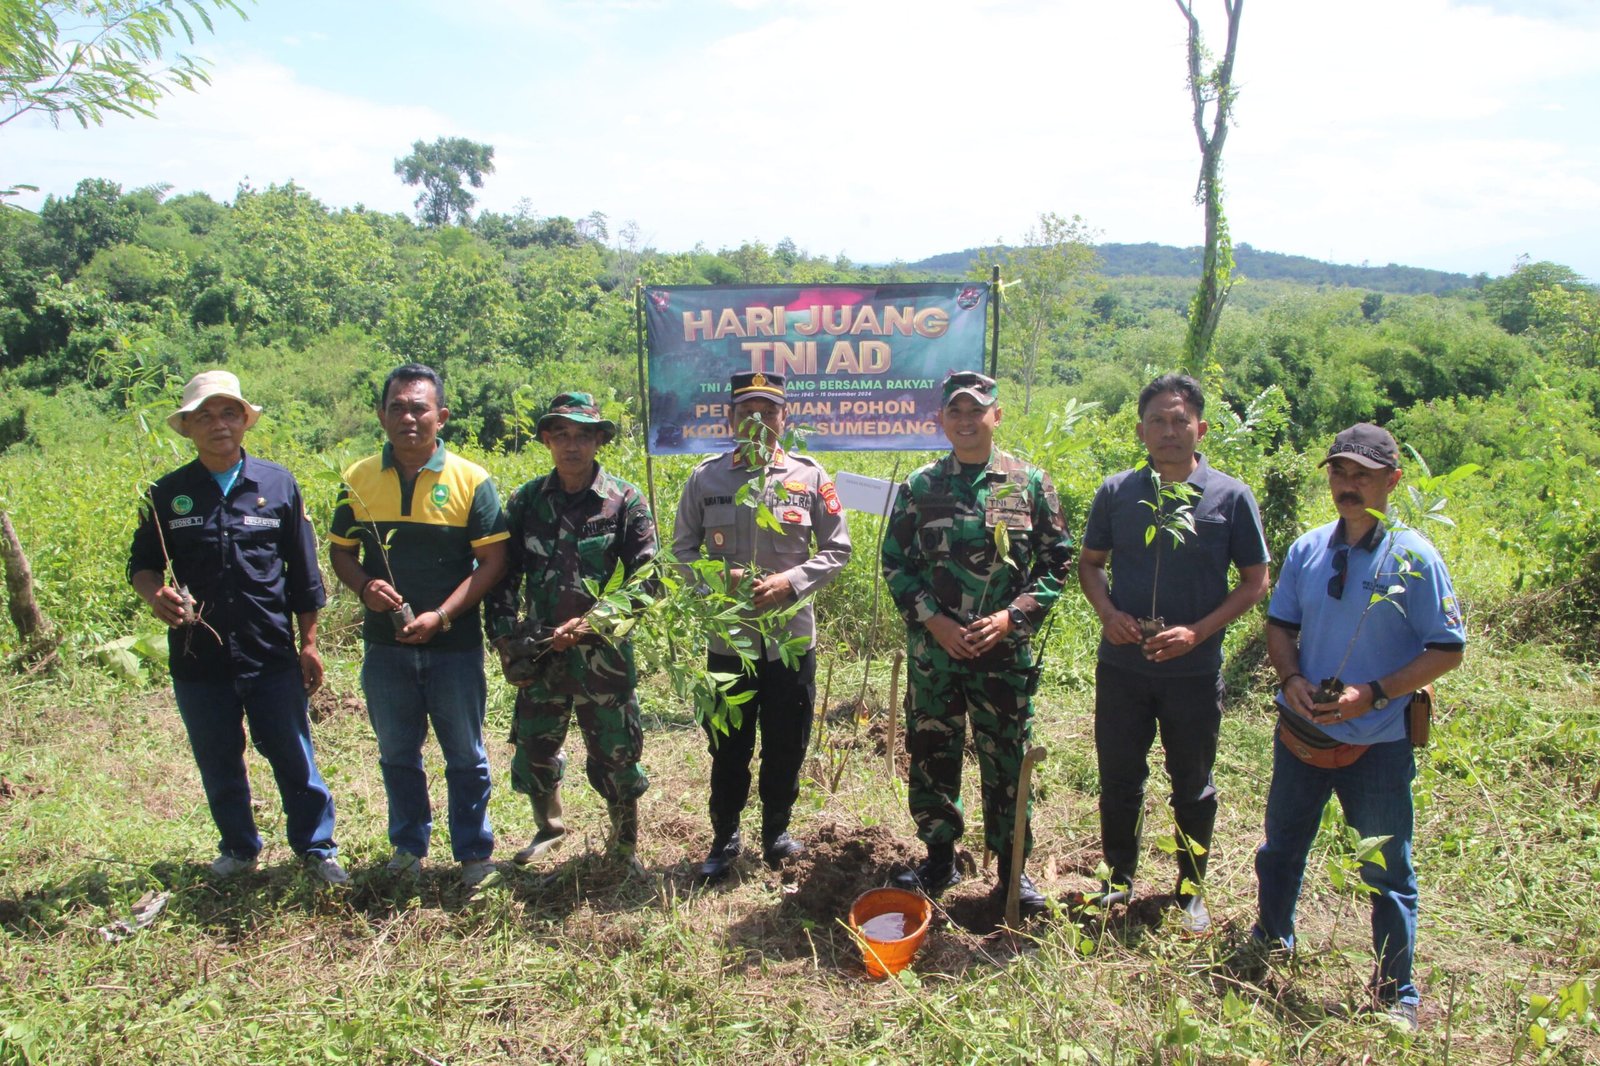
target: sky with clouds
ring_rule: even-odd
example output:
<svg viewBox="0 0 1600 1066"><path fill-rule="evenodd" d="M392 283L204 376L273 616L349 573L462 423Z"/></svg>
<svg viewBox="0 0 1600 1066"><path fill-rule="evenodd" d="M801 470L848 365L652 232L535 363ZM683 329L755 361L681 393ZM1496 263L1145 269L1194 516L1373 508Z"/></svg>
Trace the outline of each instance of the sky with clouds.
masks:
<svg viewBox="0 0 1600 1066"><path fill-rule="evenodd" d="M512 212L524 200L538 215L606 213L614 231L632 219L646 244L668 251L790 238L804 250L866 262L908 260L1022 236L1041 211L1080 216L1104 241L1199 244L1203 219L1192 198L1199 159L1185 78L1185 22L1172 0L324 0L259 0L246 22L219 15L216 31L185 50L210 60L213 85L162 102L156 119L116 119L87 130L30 116L0 129L0 182L63 196L83 177L107 177L131 188L159 182L229 200L243 180L257 187L293 180L329 205L409 212L415 193L394 176L393 163L416 139L462 136L494 145L496 170L480 194L481 207ZM1392 263L1501 276L1525 253L1600 279L1600 4L1589 0L1247 0L1235 72L1240 95L1225 154L1227 209L1236 243L1345 263ZM1221 0L1195 0L1210 39L1222 46Z"/></svg>

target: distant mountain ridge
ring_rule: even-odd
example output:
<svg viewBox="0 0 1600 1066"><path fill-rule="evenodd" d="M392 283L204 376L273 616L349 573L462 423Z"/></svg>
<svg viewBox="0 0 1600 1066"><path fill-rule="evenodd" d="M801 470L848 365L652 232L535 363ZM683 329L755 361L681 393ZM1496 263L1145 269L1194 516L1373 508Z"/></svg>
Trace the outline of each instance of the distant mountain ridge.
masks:
<svg viewBox="0 0 1600 1066"><path fill-rule="evenodd" d="M1377 267L1332 264L1302 256L1260 251L1247 244L1239 244L1234 248L1235 275L1261 280L1283 280L1301 284L1345 286L1398 294L1440 294L1458 289L1479 287L1484 279L1463 274L1392 264ZM1167 276L1199 279L1200 247L1181 248L1153 243L1129 244L1107 243L1095 246L1101 260L1100 272L1107 276ZM941 274L965 274L979 254L987 249L973 249L933 256L907 265L908 269Z"/></svg>

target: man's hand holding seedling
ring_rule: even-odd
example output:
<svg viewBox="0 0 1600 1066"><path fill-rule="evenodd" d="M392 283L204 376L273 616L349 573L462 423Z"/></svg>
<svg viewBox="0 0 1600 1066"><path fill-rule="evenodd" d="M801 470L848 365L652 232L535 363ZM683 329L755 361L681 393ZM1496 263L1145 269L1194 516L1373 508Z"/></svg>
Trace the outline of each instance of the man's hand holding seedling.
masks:
<svg viewBox="0 0 1600 1066"><path fill-rule="evenodd" d="M1167 627L1144 641L1142 650L1146 659L1155 662L1168 661L1182 656L1193 650L1202 640L1201 636L1191 627L1179 625ZM1137 622L1133 626L1137 630Z"/></svg>
<svg viewBox="0 0 1600 1066"><path fill-rule="evenodd" d="M793 588L790 579L782 573L767 574L756 581L752 589L752 603L755 609L762 611L778 608L788 603L793 597Z"/></svg>
<svg viewBox="0 0 1600 1066"><path fill-rule="evenodd" d="M195 622L193 598L187 599L173 586L159 583L153 592L145 597L156 617L172 629Z"/></svg>
<svg viewBox="0 0 1600 1066"><path fill-rule="evenodd" d="M361 592L360 597L363 606L377 613L388 613L399 609L405 601L395 588L387 581L381 578L373 578L367 582Z"/></svg>

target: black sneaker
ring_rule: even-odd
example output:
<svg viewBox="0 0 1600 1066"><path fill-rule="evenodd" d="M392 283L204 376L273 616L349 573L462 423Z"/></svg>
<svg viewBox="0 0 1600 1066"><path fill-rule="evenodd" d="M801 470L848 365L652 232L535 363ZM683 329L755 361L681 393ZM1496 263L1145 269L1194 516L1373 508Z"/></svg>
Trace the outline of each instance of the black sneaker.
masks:
<svg viewBox="0 0 1600 1066"><path fill-rule="evenodd" d="M804 855L806 849L803 844L793 838L787 831L783 831L766 843L763 852L763 860L770 869L776 870L780 868L784 861Z"/></svg>
<svg viewBox="0 0 1600 1066"><path fill-rule="evenodd" d="M710 885L721 881L726 877L732 864L742 851L742 840L738 829L725 836L721 835L715 837L707 857L700 865L695 876L695 883L699 885Z"/></svg>
<svg viewBox="0 0 1600 1066"><path fill-rule="evenodd" d="M892 879L893 886L907 890L921 892L931 899L936 899L946 890L960 883L961 875L955 864L953 857L949 859L928 857L913 868L895 874Z"/></svg>

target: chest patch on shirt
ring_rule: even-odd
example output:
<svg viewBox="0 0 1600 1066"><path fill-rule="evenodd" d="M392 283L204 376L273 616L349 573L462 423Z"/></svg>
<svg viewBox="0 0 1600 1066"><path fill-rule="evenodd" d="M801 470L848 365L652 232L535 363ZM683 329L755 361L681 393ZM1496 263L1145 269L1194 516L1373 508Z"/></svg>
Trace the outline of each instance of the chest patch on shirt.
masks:
<svg viewBox="0 0 1600 1066"><path fill-rule="evenodd" d="M281 524L281 520L277 518L271 518L251 515L253 516L244 516L242 520L243 525L247 527L270 528L279 528Z"/></svg>
<svg viewBox="0 0 1600 1066"><path fill-rule="evenodd" d="M193 510L194 504L192 498L186 495L177 495L171 502L171 508L174 513L181 516L189 514Z"/></svg>
<svg viewBox="0 0 1600 1066"><path fill-rule="evenodd" d="M168 529L176 529L203 525L204 521L203 517L199 516L194 516L190 517L169 520L168 525Z"/></svg>
<svg viewBox="0 0 1600 1066"><path fill-rule="evenodd" d="M784 482L784 488L791 493L802 493L806 491L806 487L803 482L796 480L789 480Z"/></svg>
<svg viewBox="0 0 1600 1066"><path fill-rule="evenodd" d="M434 505L441 508L445 506L449 499L449 486L444 483L439 483L434 486L430 493L430 498Z"/></svg>
<svg viewBox="0 0 1600 1066"><path fill-rule="evenodd" d="M790 509L783 512L782 521L789 524L799 524L803 522L804 516L799 510Z"/></svg>
<svg viewBox="0 0 1600 1066"><path fill-rule="evenodd" d="M721 548L725 546L726 540L724 532L720 530L716 530L712 532L712 543L714 547Z"/></svg>

